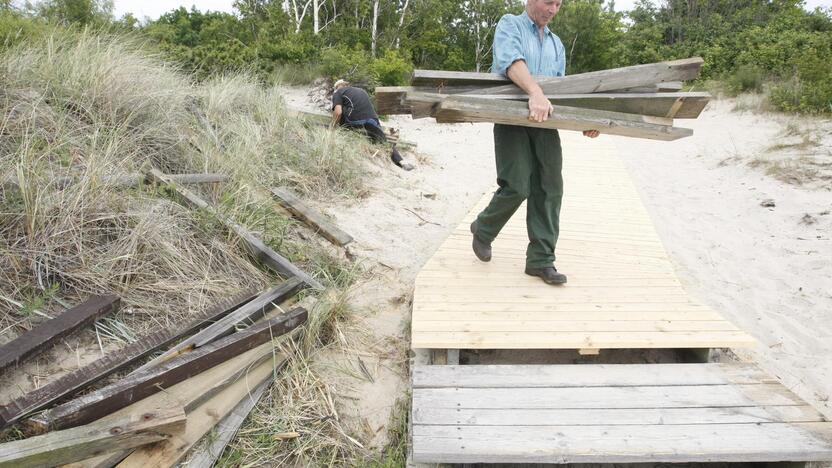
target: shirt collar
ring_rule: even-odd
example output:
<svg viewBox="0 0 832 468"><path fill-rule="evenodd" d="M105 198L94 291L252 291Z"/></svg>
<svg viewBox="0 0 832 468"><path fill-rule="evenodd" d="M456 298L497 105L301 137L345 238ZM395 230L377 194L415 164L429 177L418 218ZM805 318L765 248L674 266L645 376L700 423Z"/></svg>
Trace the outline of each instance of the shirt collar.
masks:
<svg viewBox="0 0 832 468"><path fill-rule="evenodd" d="M537 30L537 26L534 22L528 15L528 14L525 10L520 16L527 22L534 31L536 34ZM547 24L547 26L544 26L543 30L546 35L551 35L552 33L551 32Z"/></svg>

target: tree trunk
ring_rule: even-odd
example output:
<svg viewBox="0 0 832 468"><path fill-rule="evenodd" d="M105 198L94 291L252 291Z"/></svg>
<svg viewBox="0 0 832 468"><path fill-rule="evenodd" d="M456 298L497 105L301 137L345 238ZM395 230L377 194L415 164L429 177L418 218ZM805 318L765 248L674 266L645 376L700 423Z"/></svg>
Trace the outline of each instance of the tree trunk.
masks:
<svg viewBox="0 0 832 468"><path fill-rule="evenodd" d="M400 17L399 26L396 35L396 39L395 48L399 50L400 44L400 37L403 29L404 23L405 14L409 4L409 0L405 0L401 13Z"/></svg>
<svg viewBox="0 0 832 468"><path fill-rule="evenodd" d="M313 30L315 35L319 34L320 30L320 17L319 13L320 7L319 0L314 0L313 5Z"/></svg>
<svg viewBox="0 0 832 468"><path fill-rule="evenodd" d="M372 33L372 39L371 48L372 56L376 58L377 50L377 39L378 27L379 5L379 0L373 0L373 10Z"/></svg>

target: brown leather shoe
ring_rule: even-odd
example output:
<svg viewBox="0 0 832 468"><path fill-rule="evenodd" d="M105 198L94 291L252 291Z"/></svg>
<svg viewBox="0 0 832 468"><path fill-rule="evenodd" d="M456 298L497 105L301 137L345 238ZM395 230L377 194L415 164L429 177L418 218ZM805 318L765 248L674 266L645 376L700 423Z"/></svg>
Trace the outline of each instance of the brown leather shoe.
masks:
<svg viewBox="0 0 832 468"><path fill-rule="evenodd" d="M526 267L525 272L527 275L540 277L546 284L555 285L565 284L567 281L567 276L557 271L555 267L533 268Z"/></svg>
<svg viewBox="0 0 832 468"><path fill-rule="evenodd" d="M484 262L489 262L492 256L492 252L490 243L486 243L480 240L476 234L478 227L478 221L475 220L470 227L471 232L473 235L472 248L474 252L478 259Z"/></svg>

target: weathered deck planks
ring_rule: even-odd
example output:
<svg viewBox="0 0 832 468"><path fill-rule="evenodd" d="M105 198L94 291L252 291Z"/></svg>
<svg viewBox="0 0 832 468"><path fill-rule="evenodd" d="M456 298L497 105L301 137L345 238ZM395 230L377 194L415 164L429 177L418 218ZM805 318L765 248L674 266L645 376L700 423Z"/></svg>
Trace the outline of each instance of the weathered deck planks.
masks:
<svg viewBox="0 0 832 468"><path fill-rule="evenodd" d="M832 423L775 380L751 364L733 363L729 364L677 364L502 366L416 366L413 378L413 461L420 463L519 463L756 462L832 460Z"/></svg>
<svg viewBox="0 0 832 468"><path fill-rule="evenodd" d="M523 274L526 243L525 208L521 207L493 244L494 257L490 263L479 262L471 252L469 224L490 199L489 193L477 204L416 276L412 324L412 348L490 349L677 348L744 347L753 345L753 338L733 325L718 313L692 299L682 286L632 182L610 143L561 133L565 157L564 165L565 193L561 216L561 233L556 252L558 269L569 275L569 281L564 287L552 287Z"/></svg>

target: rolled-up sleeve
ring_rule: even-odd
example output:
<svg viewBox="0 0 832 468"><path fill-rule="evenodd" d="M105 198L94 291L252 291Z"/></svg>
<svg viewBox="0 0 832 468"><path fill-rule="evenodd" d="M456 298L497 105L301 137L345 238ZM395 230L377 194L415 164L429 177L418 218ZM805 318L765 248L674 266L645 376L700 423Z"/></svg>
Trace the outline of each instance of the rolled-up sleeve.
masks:
<svg viewBox="0 0 832 468"><path fill-rule="evenodd" d="M511 15L504 15L497 24L494 37L492 72L505 76L508 68L517 60L527 60L522 43L522 35L518 24Z"/></svg>

